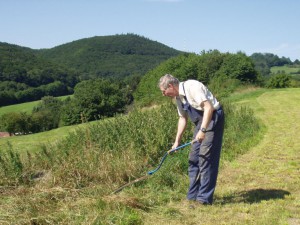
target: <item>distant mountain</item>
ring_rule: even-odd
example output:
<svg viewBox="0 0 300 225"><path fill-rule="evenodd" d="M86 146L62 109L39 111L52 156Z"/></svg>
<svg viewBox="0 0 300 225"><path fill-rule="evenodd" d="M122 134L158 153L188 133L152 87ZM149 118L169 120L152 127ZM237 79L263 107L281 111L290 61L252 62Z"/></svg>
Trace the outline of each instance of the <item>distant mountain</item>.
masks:
<svg viewBox="0 0 300 225"><path fill-rule="evenodd" d="M58 96L72 93L73 87L81 80L101 77L106 78L116 78L119 80L131 75L138 76L142 76L148 71L154 68L162 62L170 58L178 55L182 53L165 45L134 34L128 34L124 35L102 36L83 39L64 44L50 49L44 49L36 50L7 43L0 42L0 106L30 101L37 100L46 95Z"/></svg>
<svg viewBox="0 0 300 225"><path fill-rule="evenodd" d="M44 59L76 70L82 78L107 77L124 77L130 75L143 75L148 71L154 68L162 62L172 57L179 55L181 52L155 41L133 34L125 34L123 35L103 36L99 36L78 40L49 49L45 49L37 51L38 56Z"/></svg>

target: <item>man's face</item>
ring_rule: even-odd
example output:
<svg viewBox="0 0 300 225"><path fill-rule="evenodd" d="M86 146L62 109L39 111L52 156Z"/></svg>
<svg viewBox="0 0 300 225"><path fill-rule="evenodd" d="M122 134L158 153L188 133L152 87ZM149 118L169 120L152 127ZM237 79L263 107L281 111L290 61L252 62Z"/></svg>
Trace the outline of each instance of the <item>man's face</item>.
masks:
<svg viewBox="0 0 300 225"><path fill-rule="evenodd" d="M174 97L176 96L176 93L173 85L171 84L170 83L166 89L162 86L160 86L160 89L163 95L163 96Z"/></svg>

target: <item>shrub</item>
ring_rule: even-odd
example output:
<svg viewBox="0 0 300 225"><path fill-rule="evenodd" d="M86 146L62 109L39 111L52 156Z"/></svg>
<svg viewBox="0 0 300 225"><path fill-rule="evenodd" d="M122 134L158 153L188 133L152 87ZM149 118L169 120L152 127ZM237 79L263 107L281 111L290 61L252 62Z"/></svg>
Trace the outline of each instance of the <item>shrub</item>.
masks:
<svg viewBox="0 0 300 225"><path fill-rule="evenodd" d="M271 77L267 83L267 87L270 88L286 88L290 86L291 82L290 76L285 74L276 74Z"/></svg>

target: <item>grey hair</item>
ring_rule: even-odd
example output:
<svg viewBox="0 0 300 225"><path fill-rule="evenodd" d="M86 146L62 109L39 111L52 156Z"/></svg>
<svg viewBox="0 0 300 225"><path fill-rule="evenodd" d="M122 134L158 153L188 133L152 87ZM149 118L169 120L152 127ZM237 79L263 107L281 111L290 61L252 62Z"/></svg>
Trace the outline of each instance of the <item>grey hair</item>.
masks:
<svg viewBox="0 0 300 225"><path fill-rule="evenodd" d="M175 86L178 86L179 84L179 80L170 74L166 74L160 78L158 85L158 87L164 87L162 88L167 89L170 83L171 84Z"/></svg>

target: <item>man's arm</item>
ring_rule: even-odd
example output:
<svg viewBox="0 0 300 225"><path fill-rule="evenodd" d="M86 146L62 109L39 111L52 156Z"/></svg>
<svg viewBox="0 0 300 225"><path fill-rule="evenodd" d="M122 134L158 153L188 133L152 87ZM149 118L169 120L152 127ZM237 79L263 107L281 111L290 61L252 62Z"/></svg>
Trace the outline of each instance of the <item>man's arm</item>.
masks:
<svg viewBox="0 0 300 225"><path fill-rule="evenodd" d="M202 101L201 106L204 110L203 118L202 123L200 128L204 128L207 129L208 126L212 118L213 112L214 112L214 108L210 101L207 101L207 100L203 102ZM199 141L200 143L205 137L205 132L202 132L201 129L200 129L198 133L197 134L195 139Z"/></svg>
<svg viewBox="0 0 300 225"><path fill-rule="evenodd" d="M173 149L179 146L182 136L186 128L187 124L187 117L186 115L184 116L180 116L178 121L178 125L176 138L174 143L172 147L172 149Z"/></svg>

